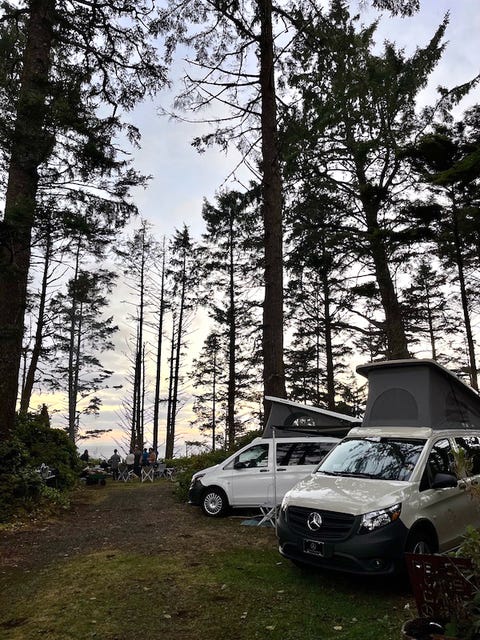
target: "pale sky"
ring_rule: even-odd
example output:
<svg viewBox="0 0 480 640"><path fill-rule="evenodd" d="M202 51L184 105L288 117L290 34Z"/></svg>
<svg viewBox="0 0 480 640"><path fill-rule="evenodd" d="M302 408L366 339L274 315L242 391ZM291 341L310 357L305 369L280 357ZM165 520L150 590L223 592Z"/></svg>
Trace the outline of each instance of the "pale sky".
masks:
<svg viewBox="0 0 480 640"><path fill-rule="evenodd" d="M223 185L232 188L240 188L239 184L228 178L238 160L236 154L227 155L213 148L200 156L191 145L191 140L198 133L196 125L172 121L157 114L157 105L170 109L175 90L160 94L153 102L143 104L136 109L134 119L142 134L142 149L135 152L136 168L154 177L147 190L137 192L135 197L142 217L153 224L152 232L160 239L163 235L170 236L186 222L193 236L198 238L203 230L201 215L203 198L213 201L216 191ZM430 102L437 85L451 86L465 82L480 72L480 67L477 43L480 31L480 0L421 0L422 11L411 18L393 18L385 16L381 22L376 39L379 45L384 38L393 40L409 54L418 46L425 46L447 11L451 17L446 37L448 44L443 57L432 77L431 84L425 92L426 101ZM100 417L92 423L92 428L113 427L117 422L116 411L117 395L113 391L105 397ZM101 440L79 443L79 449L87 448L91 453L109 456L116 445L112 435L123 440L122 434L107 434ZM110 357L116 370L125 368L124 339L119 335L119 348ZM369 23L379 14L370 9L360 9L362 22ZM477 87L462 106L465 107L479 101L479 90ZM181 426L189 412L187 407L179 417L179 432L186 433L186 429ZM240 179L249 179L246 171L240 171ZM176 68L180 74L184 63L177 61ZM116 376L111 384L118 384L122 376ZM205 319L198 320L200 334ZM46 396L41 396L38 401L47 401ZM358 10L358 1L351 4ZM180 443L179 454L185 448ZM175 87L179 80L173 77ZM122 319L116 318L118 324Z"/></svg>
<svg viewBox="0 0 480 640"><path fill-rule="evenodd" d="M176 122L156 115L155 103L170 109L173 93L159 94L154 104L142 104L136 111L136 122L140 127L143 136L142 149L137 155L137 167L154 178L148 190L138 195L137 200L142 215L154 223L159 235L170 234L185 221L190 227L194 235L203 231L201 211L203 197L212 201L216 192L236 165L237 157L226 157L221 151L211 150L201 156L190 144L193 137L198 133L196 125ZM446 36L448 44L442 60L432 75L431 86L427 93L430 97L437 84L450 86L464 82L480 73L480 63L477 44L480 33L480 0L421 0L422 10L412 18L396 18L384 17L377 32L378 45L384 38L393 40L409 53L418 46L425 46L446 13L450 12L451 17ZM360 13L363 22L369 23L379 15L377 11L362 9ZM478 101L479 89L468 99L472 103ZM234 188L239 184L232 181L228 185ZM180 61L176 66L180 72L183 65ZM351 5L358 8L358 1L354 0Z"/></svg>

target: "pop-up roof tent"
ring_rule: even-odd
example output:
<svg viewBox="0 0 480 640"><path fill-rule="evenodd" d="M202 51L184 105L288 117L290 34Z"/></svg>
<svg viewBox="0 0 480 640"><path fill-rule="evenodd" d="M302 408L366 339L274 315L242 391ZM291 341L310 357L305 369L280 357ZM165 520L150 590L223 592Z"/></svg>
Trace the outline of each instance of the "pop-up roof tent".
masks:
<svg viewBox="0 0 480 640"><path fill-rule="evenodd" d="M266 396L267 400L271 401L272 405L270 413L262 435L266 438L272 438L272 427L275 427L275 437L290 437L298 435L317 435L339 437L344 437L351 428L360 424L359 420L346 415L311 406L305 405L276 397Z"/></svg>
<svg viewBox="0 0 480 640"><path fill-rule="evenodd" d="M370 427L381 426L394 426L427 427L434 429L469 428L480 428L480 395L446 368L431 360L406 359L378 362L358 366L356 371L368 379L369 390L366 409L362 425Z"/></svg>

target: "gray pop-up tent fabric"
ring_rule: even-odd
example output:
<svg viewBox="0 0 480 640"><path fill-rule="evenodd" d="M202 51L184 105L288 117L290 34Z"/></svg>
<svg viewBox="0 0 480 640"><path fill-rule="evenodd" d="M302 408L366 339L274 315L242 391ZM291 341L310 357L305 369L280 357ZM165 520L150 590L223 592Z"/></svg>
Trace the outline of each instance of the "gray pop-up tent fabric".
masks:
<svg viewBox="0 0 480 640"><path fill-rule="evenodd" d="M275 427L275 434L277 438L299 435L318 435L340 437L344 437L351 428L360 424L358 419L342 414L315 407L305 405L280 398L266 396L266 399L272 402L271 410L262 437L272 438L272 427Z"/></svg>
<svg viewBox="0 0 480 640"><path fill-rule="evenodd" d="M366 409L362 426L394 426L427 427L434 429L461 428L480 428L480 398L477 392L465 384L456 376L446 368L431 360L407 359L378 362L357 366L357 372L368 378L369 389Z"/></svg>

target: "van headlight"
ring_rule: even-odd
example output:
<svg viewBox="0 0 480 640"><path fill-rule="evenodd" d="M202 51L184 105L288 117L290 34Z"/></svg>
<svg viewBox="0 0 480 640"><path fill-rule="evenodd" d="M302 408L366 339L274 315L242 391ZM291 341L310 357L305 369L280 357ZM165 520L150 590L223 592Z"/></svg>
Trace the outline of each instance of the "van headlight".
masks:
<svg viewBox="0 0 480 640"><path fill-rule="evenodd" d="M200 479L201 478L205 476L205 473L199 473L192 477L190 485L190 488L194 488L193 487Z"/></svg>
<svg viewBox="0 0 480 640"><path fill-rule="evenodd" d="M363 515L362 518L359 529L360 534L372 532L399 519L401 512L401 503L398 503L388 508L374 511L373 511Z"/></svg>

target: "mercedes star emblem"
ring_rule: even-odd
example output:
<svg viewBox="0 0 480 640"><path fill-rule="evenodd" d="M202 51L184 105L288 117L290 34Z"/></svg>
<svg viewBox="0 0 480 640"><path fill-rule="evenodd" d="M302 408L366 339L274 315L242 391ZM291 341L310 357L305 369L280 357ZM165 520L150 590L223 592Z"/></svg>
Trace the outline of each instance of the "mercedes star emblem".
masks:
<svg viewBox="0 0 480 640"><path fill-rule="evenodd" d="M321 528L322 524L322 519L321 515L317 512L311 512L308 517L307 520L307 524L308 528L312 531L317 531Z"/></svg>

